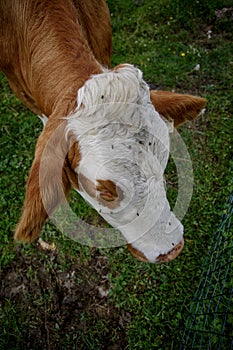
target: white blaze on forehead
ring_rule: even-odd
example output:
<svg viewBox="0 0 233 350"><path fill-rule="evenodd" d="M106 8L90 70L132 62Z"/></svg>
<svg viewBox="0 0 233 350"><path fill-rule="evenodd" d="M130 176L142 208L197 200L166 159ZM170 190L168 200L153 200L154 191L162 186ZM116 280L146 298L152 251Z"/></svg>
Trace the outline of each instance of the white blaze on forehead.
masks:
<svg viewBox="0 0 233 350"><path fill-rule="evenodd" d="M101 206L96 199L91 197L86 192L80 192L82 196L92 204L94 208L101 211L101 215L114 227L119 229L123 234L128 242L133 244L137 248L143 249L143 253L151 262L158 254L166 254L174 245L179 243L182 238L183 229L180 223L171 212L164 188L163 177L169 154L169 134L167 126L156 111L150 101L149 88L143 80L141 71L130 65L124 65L120 68L112 71L106 71L90 78L78 92L77 101L77 108L68 119L67 132L72 132L78 140L81 154L81 160L76 172L81 173L96 185L98 179L113 181L122 190L124 195L119 207L113 210Z"/></svg>

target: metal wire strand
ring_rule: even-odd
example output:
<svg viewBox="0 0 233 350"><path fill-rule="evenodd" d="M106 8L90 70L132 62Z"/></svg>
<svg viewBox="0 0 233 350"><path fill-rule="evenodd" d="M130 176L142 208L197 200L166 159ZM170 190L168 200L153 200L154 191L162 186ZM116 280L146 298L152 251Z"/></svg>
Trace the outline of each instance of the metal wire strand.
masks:
<svg viewBox="0 0 233 350"><path fill-rule="evenodd" d="M221 221L218 228L213 236L209 246L207 255L202 267L202 271L199 283L197 288L185 323L185 327L179 349L182 350L198 350L202 349L209 350L233 350L233 283L232 279L233 263L233 232L232 227L233 205L233 179L231 180L230 192Z"/></svg>

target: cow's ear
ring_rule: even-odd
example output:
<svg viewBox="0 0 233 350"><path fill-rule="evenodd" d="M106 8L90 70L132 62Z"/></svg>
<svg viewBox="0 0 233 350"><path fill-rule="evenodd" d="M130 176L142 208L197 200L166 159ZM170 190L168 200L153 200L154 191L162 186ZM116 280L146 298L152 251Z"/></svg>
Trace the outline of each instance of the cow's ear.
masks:
<svg viewBox="0 0 233 350"><path fill-rule="evenodd" d="M22 215L16 229L14 237L16 240L24 242L30 242L37 238L39 235L43 225L48 216L51 215L55 208L64 201L71 187L71 182L74 182L69 177L70 168L68 164L67 155L69 148L68 142L65 136L65 123L57 123L49 120L41 134L38 140L36 148L35 156L29 175L26 187L26 195Z"/></svg>
<svg viewBox="0 0 233 350"><path fill-rule="evenodd" d="M201 113L204 108L206 104L206 100L202 98L195 96L183 94L179 94L165 91L161 91L151 90L150 95L151 101L158 113L166 119L174 121L174 126L176 127L183 123L187 121L194 120Z"/></svg>

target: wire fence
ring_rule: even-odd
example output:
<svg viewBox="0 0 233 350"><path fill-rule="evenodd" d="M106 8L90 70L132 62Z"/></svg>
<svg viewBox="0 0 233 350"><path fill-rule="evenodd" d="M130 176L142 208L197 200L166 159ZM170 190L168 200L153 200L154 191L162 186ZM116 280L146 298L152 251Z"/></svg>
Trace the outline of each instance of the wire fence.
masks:
<svg viewBox="0 0 233 350"><path fill-rule="evenodd" d="M209 246L208 253L203 265L199 284L195 293L185 325L185 328L179 350L199 350L203 349L208 350L233 350L233 230L232 226L233 204L233 180L232 178L230 192L222 218L221 222L217 230L214 234L211 242Z"/></svg>

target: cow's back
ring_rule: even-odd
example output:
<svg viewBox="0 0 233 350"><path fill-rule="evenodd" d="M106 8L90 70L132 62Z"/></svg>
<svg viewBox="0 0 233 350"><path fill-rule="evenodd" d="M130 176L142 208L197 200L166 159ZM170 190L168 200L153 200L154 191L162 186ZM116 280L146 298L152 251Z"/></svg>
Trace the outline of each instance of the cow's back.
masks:
<svg viewBox="0 0 233 350"><path fill-rule="evenodd" d="M110 65L111 52L112 48L112 36L109 12L108 7L105 0L72 0L73 3L76 9L76 14L78 22L80 23L82 28L84 37L87 39L88 43L96 58L100 63L106 66ZM30 7L35 8L34 4L39 0L0 0L0 67L3 71L9 68L12 59L13 59L18 48L17 41L19 31L20 21L24 21L24 14L26 7ZM44 6L46 7L48 1L51 3L51 0L47 0L44 0ZM20 33L21 36L24 33Z"/></svg>
<svg viewBox="0 0 233 350"><path fill-rule="evenodd" d="M54 94L53 101L57 94L67 88L68 83L71 91L73 79L78 83L74 86L82 85L89 73L95 70L95 62L90 63L91 51L97 62L109 68L110 64L112 40L109 11L105 0L6 0L0 0L0 68L5 74L15 95L36 114L51 113L51 108L45 108L45 111L41 110L41 104L38 100L37 92L43 88L46 95L46 89ZM55 81L53 85L58 87L53 89L47 85L47 77ZM83 49L89 56L88 60L82 59L85 55ZM59 80L63 79L64 83L59 85ZM62 69L58 69L59 64ZM57 68L55 73L55 64Z"/></svg>

